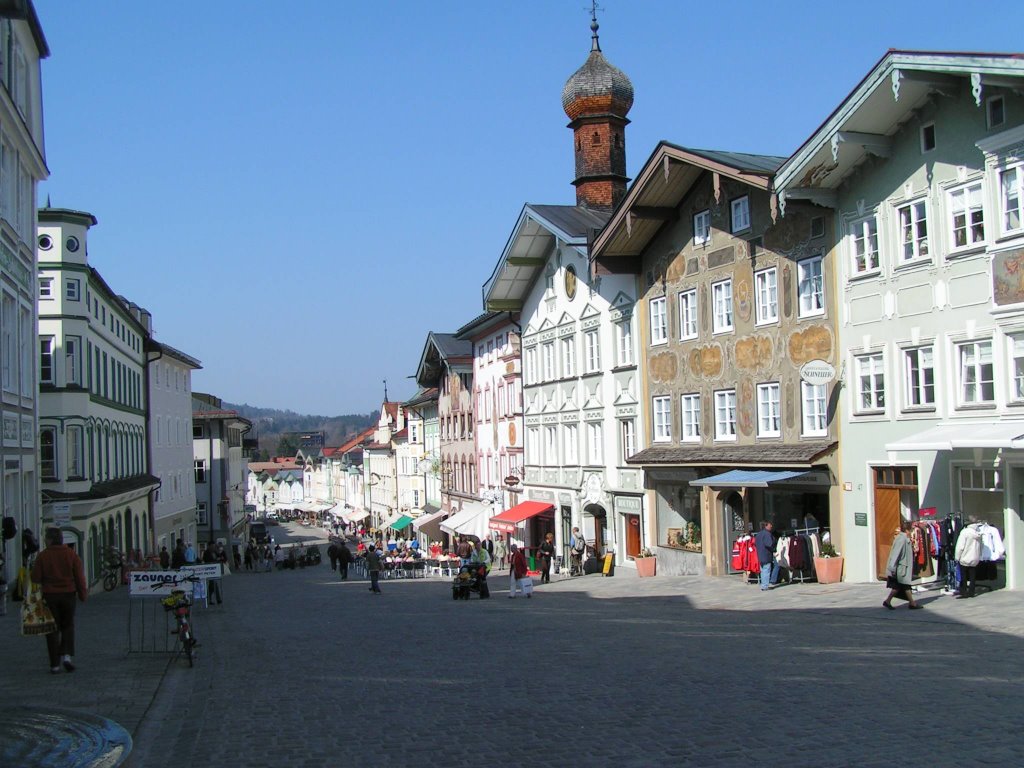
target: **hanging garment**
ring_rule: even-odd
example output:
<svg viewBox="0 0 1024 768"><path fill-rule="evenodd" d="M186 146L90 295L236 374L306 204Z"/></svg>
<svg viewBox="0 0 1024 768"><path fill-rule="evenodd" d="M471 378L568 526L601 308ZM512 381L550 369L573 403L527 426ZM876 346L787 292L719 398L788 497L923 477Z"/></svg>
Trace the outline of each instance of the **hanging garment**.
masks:
<svg viewBox="0 0 1024 768"><path fill-rule="evenodd" d="M978 525L982 538L982 546L981 561L994 561L1002 559L1005 554L1005 549L998 529L988 523Z"/></svg>
<svg viewBox="0 0 1024 768"><path fill-rule="evenodd" d="M789 562L793 570L801 570L806 567L806 559L805 555L806 551L805 539L801 536L793 536L790 541L788 555Z"/></svg>
<svg viewBox="0 0 1024 768"><path fill-rule="evenodd" d="M808 536L808 540L810 549L810 555L811 559L820 557L821 549L817 533L812 533Z"/></svg>
<svg viewBox="0 0 1024 768"><path fill-rule="evenodd" d="M730 561L732 571L740 571L744 570L743 565L743 546L740 539L737 539L734 543L732 549Z"/></svg>
<svg viewBox="0 0 1024 768"><path fill-rule="evenodd" d="M791 537L787 536L781 536L778 541L775 552L775 557L780 567L789 569L791 567L788 555L789 542Z"/></svg>

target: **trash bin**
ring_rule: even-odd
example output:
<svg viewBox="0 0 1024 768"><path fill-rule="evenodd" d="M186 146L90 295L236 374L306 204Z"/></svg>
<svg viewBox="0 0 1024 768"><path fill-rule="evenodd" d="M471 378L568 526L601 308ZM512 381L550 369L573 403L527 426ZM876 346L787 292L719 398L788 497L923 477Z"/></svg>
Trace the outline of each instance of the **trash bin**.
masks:
<svg viewBox="0 0 1024 768"><path fill-rule="evenodd" d="M537 570L536 561L536 557L533 555L528 555L528 564L529 570L533 571Z"/></svg>

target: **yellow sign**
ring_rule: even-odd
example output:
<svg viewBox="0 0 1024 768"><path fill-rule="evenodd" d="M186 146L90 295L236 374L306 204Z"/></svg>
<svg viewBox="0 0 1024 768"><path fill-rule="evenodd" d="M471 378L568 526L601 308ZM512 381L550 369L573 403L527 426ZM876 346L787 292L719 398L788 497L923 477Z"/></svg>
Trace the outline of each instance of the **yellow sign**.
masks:
<svg viewBox="0 0 1024 768"><path fill-rule="evenodd" d="M609 576L612 568L614 554L610 553L604 556L603 568L602 573L605 576Z"/></svg>

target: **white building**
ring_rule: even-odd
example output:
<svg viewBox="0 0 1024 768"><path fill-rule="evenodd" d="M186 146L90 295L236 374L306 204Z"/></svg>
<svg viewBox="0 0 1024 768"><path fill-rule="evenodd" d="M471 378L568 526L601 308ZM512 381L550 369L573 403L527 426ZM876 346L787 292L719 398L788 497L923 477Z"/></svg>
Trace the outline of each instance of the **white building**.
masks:
<svg viewBox="0 0 1024 768"><path fill-rule="evenodd" d="M147 357L149 403L148 429L151 473L159 479L160 487L154 492L152 507L155 549L158 553L163 546L171 553L179 539L196 542L196 498L194 476L193 438L196 431L202 432L202 425L193 428L191 374L201 368L199 361L172 347L149 338L145 342Z"/></svg>
<svg viewBox="0 0 1024 768"><path fill-rule="evenodd" d="M382 405L379 420L371 441L363 445L363 469L364 504L365 510L369 512L369 526L380 529L397 511L398 506L396 449L394 436L403 429L401 403L386 401Z"/></svg>
<svg viewBox="0 0 1024 768"><path fill-rule="evenodd" d="M48 177L44 145L40 61L50 53L31 0L20 5L20 12L7 3L0 21L0 174L0 285L3 291L0 306L0 360L3 369L0 390L3 406L2 483L3 516L13 518L19 531L28 528L40 534L39 475L37 468L37 419L38 391L35 341L37 329L35 276L37 272L35 203L38 183ZM21 546L7 546L5 569L0 576L11 583L21 562Z"/></svg>
<svg viewBox="0 0 1024 768"><path fill-rule="evenodd" d="M223 409L221 399L207 394L193 393L193 448L197 527L197 545L219 540L227 545L247 539L245 505L247 466L243 454L243 435L253 427L250 421L238 415L236 411Z"/></svg>
<svg viewBox="0 0 1024 768"><path fill-rule="evenodd" d="M150 494L160 483L147 469L147 404L145 339L150 333L150 316L115 293L87 261L88 231L97 221L89 212L47 208L39 210L39 359L40 371L39 462L44 522L61 526L66 536L82 553L89 581L100 578L103 547L149 552L152 545Z"/></svg>

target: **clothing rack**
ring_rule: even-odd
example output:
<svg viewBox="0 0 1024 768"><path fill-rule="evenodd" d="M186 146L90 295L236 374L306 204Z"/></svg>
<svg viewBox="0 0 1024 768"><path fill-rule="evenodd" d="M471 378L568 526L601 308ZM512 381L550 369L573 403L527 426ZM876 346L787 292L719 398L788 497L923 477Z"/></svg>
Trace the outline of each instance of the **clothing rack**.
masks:
<svg viewBox="0 0 1024 768"><path fill-rule="evenodd" d="M810 562L801 569L788 569L790 574L790 583L804 583L817 581L816 574L814 569L813 558L814 554L809 544L808 549L808 555ZM809 540L811 534L819 534L819 547L820 545L820 527L800 527L802 528L788 529L786 531L792 531L792 536L805 536Z"/></svg>

